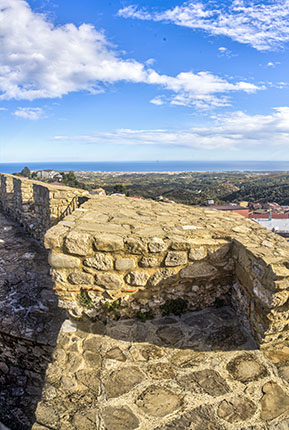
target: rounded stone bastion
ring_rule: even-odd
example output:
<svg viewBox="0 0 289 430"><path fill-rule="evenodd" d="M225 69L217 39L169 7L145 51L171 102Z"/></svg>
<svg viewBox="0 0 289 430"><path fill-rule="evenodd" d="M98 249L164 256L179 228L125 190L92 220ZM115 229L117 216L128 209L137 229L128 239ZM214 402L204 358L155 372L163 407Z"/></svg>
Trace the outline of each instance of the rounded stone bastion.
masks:
<svg viewBox="0 0 289 430"><path fill-rule="evenodd" d="M236 310L242 325L250 331L259 346L282 342L289 339L289 244L285 239L236 214L175 204L160 203L148 200L115 196L103 197L97 196L90 199L48 231L45 236L45 247L50 249L49 262L52 268L54 287L58 294L60 306L67 308L74 319L85 314L92 319L101 318L117 319L131 317L138 317L144 320L172 312L177 314L187 310L200 310L209 306L231 304Z"/></svg>

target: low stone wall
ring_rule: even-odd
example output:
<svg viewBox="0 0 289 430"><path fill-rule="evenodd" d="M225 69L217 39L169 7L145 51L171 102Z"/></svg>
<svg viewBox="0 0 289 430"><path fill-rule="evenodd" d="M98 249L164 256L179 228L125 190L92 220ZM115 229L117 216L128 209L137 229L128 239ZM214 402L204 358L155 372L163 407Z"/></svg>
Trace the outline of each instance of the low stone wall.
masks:
<svg viewBox="0 0 289 430"><path fill-rule="evenodd" d="M214 304L222 305L231 302L237 310L243 323L251 332L259 345L287 340L289 336L288 324L289 272L288 268L289 246L286 240L272 233L255 223L236 214L225 214L218 211L197 209L182 205L167 204L122 197L94 197L47 232L45 238L45 246L51 250L49 261L52 267L55 286L63 306L69 308L72 315L76 317L85 313L92 318L104 316L117 319L121 317L137 317L144 319L170 312L182 312L186 309L199 310Z"/></svg>
<svg viewBox="0 0 289 430"><path fill-rule="evenodd" d="M42 242L45 232L56 223L64 216L66 211L70 214L78 205L78 197L82 197L88 195L87 191L59 185L52 185L41 182L6 174L0 174L1 184L0 202L2 209L15 219L31 233L34 238Z"/></svg>

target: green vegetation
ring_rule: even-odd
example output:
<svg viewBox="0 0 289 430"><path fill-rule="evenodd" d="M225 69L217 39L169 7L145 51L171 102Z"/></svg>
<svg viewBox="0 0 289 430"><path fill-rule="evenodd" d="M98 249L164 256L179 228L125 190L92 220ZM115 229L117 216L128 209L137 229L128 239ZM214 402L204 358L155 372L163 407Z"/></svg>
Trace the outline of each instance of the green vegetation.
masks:
<svg viewBox="0 0 289 430"><path fill-rule="evenodd" d="M103 187L108 194L115 192L120 192L132 196L139 196L156 200L160 200L167 201L172 200L176 202L191 205L207 205L209 200L214 200L214 204L228 204L230 201L236 203L243 200L250 202L258 202L262 203L270 201L275 201L280 204L284 205L289 204L289 174L284 172L187 172L165 173L125 173L79 172L75 172L76 179L81 183L92 188Z"/></svg>
<svg viewBox="0 0 289 430"><path fill-rule="evenodd" d="M181 298L176 298L178 299L171 299L167 300L164 304L160 306L161 311L162 309L163 316L166 316L172 314L179 316L186 312L188 305L188 301Z"/></svg>
<svg viewBox="0 0 289 430"><path fill-rule="evenodd" d="M80 294L78 296L78 301L80 305L89 309L93 308L93 303L86 290L81 289Z"/></svg>
<svg viewBox="0 0 289 430"><path fill-rule="evenodd" d="M154 317L153 311L150 309L149 311L145 312L143 312L139 311L136 316L140 321L144 323L148 320L152 320Z"/></svg>
<svg viewBox="0 0 289 430"><path fill-rule="evenodd" d="M31 172L30 170L26 165L20 173L22 176L29 178L31 177Z"/></svg>
<svg viewBox="0 0 289 430"><path fill-rule="evenodd" d="M118 193L123 194L127 196L129 194L126 188L123 184L116 184L113 188L113 193Z"/></svg>
<svg viewBox="0 0 289 430"><path fill-rule="evenodd" d="M103 310L107 313L112 313L116 319L119 319L120 317L120 313L117 311L122 307L121 305L121 301L122 300L118 299L112 302L110 302L106 301L102 306Z"/></svg>

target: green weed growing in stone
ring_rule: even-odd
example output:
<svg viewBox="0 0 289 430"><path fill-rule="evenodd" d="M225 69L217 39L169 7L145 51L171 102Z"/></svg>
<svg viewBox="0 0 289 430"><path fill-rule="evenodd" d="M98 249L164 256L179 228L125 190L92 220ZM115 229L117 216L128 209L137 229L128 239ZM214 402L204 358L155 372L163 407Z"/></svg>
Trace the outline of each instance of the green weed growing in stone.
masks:
<svg viewBox="0 0 289 430"><path fill-rule="evenodd" d="M150 320L154 318L154 315L152 310L150 309L149 311L145 312L143 312L139 311L136 316L140 321L144 323L148 320Z"/></svg>
<svg viewBox="0 0 289 430"><path fill-rule="evenodd" d="M120 319L120 315L118 311L121 307L121 300L119 299L116 300L112 302L105 301L107 302L103 303L102 306L103 310L107 313L112 313L116 319Z"/></svg>
<svg viewBox="0 0 289 430"><path fill-rule="evenodd" d="M176 298L178 299L171 299L167 300L164 304L160 306L163 316L166 316L172 314L178 316L182 315L187 309L188 305L188 301L181 298Z"/></svg>
<svg viewBox="0 0 289 430"><path fill-rule="evenodd" d="M80 305L89 309L93 308L93 303L87 292L87 291L81 289L80 293L78 297L78 301Z"/></svg>

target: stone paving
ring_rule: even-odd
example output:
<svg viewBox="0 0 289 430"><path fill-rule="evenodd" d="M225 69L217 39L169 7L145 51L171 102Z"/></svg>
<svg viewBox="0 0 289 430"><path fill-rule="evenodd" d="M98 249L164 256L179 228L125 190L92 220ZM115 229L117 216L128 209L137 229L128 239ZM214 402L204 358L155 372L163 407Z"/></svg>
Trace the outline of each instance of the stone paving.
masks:
<svg viewBox="0 0 289 430"><path fill-rule="evenodd" d="M262 352L256 348L253 340L241 327L231 307L222 307L187 313L179 317L173 315L142 322L135 320L109 321L106 325L100 321L67 321L63 326L55 353L55 360L48 368L43 401L39 404L36 414L38 424L33 425L33 430L55 429L64 430L76 429L99 430L220 430L224 429L261 430L288 430L289 416L289 347L285 345L277 350Z"/></svg>
<svg viewBox="0 0 289 430"><path fill-rule="evenodd" d="M59 309L57 299L52 289L52 283L47 262L47 252L30 238L12 221L0 214L0 420L13 429L18 430L30 429L33 421L33 416L36 406L40 399L46 370L55 346L58 333L63 320L64 311Z"/></svg>
<svg viewBox="0 0 289 430"><path fill-rule="evenodd" d="M289 345L285 343L271 350L259 351L250 335L242 329L234 312L229 306L217 308L212 307L196 312L189 312L179 316L171 315L141 322L135 319L101 321L95 318L63 319L63 311L58 310L48 270L46 252L17 228L15 224L0 215L0 329L1 343L0 366L0 421L10 430L30 430L33 421L33 430L224 430L289 430ZM54 348L53 361L49 356ZM36 418L33 413L37 403Z"/></svg>

